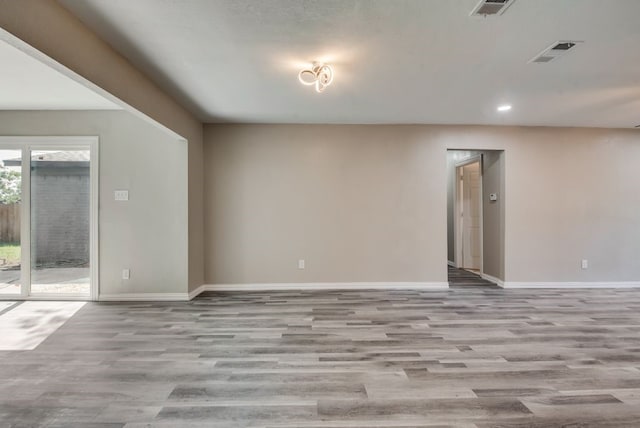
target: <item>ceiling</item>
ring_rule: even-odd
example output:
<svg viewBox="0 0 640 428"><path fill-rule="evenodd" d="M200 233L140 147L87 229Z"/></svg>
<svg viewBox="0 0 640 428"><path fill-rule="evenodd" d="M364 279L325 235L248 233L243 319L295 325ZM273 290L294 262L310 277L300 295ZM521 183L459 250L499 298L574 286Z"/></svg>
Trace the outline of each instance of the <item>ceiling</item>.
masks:
<svg viewBox="0 0 640 428"><path fill-rule="evenodd" d="M67 77L45 64L18 49L4 41L0 40L0 104L0 110L57 110L120 109L116 105L82 85Z"/></svg>
<svg viewBox="0 0 640 428"><path fill-rule="evenodd" d="M58 0L62 4L205 122L308 123L488 124L611 127L633 127L640 124L640 0L516 0L502 16L486 18L468 16L479 0ZM320 95L299 83L296 75L305 63L322 59L335 66L335 82ZM527 62L557 40L585 41L563 57L549 64L531 64ZM511 103L514 109L504 114L496 111L497 105Z"/></svg>

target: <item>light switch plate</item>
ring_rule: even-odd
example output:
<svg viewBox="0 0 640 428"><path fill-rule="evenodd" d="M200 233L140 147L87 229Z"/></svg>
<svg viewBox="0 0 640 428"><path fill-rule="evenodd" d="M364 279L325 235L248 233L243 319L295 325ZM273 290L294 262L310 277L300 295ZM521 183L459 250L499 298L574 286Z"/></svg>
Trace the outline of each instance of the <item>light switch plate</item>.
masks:
<svg viewBox="0 0 640 428"><path fill-rule="evenodd" d="M128 190L115 190L114 193L114 199L117 201L128 201L129 199L129 194Z"/></svg>

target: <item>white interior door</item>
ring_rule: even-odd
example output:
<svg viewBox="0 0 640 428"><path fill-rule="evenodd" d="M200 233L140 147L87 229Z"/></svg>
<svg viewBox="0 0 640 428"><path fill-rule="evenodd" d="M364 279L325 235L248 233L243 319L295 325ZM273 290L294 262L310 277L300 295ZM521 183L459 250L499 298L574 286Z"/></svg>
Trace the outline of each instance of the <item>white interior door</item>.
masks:
<svg viewBox="0 0 640 428"><path fill-rule="evenodd" d="M462 200L463 204L462 219L462 250L463 260L462 267L468 269L481 270L481 264L481 174L479 162L475 162L462 167Z"/></svg>

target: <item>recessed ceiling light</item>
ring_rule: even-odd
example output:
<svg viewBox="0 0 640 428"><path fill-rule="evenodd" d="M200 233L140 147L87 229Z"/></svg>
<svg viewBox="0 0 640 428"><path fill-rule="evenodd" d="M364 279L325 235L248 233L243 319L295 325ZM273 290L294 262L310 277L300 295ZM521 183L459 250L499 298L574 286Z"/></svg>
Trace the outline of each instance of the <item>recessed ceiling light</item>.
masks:
<svg viewBox="0 0 640 428"><path fill-rule="evenodd" d="M497 107L497 111L500 112L506 112L512 109L512 106L510 105L501 105Z"/></svg>

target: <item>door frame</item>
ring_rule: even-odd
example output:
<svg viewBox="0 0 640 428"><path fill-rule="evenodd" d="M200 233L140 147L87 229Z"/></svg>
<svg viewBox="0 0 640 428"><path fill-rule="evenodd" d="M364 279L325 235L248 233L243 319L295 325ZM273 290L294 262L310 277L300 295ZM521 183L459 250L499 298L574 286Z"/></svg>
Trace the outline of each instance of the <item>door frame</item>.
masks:
<svg viewBox="0 0 640 428"><path fill-rule="evenodd" d="M484 224L483 213L484 209L483 188L483 154L477 154L455 163L454 168L455 172L454 199L454 267L458 268L462 268L463 257L462 252L463 243L462 242L462 231L463 227L462 223L463 205L461 188L462 182L460 173L463 167L478 162L480 171L479 177L480 183L480 273L484 274Z"/></svg>
<svg viewBox="0 0 640 428"><path fill-rule="evenodd" d="M0 295L0 300L98 300L99 292L99 136L0 136L0 149L15 150L22 150L22 173L21 192L22 196L21 219L21 295ZM47 294L43 293L34 295L30 293L31 260L30 255L31 249L30 168L31 150L86 150L88 147L90 151L90 289L89 295L69 294Z"/></svg>

